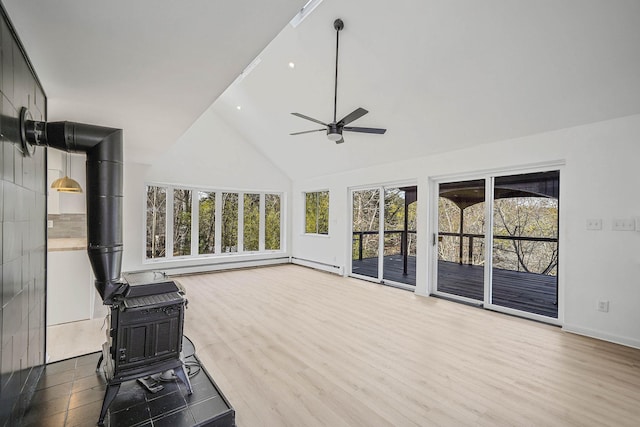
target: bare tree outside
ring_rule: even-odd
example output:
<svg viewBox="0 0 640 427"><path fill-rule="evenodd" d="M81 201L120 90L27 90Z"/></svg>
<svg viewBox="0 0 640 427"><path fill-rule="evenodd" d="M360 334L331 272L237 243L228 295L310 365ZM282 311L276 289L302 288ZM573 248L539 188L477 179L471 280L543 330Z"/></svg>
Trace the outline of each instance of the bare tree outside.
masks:
<svg viewBox="0 0 640 427"><path fill-rule="evenodd" d="M379 208L380 194L379 190L375 189L371 190L362 190L353 192L353 223L352 227L354 234L352 252L352 259L356 260L362 258L374 258L378 256L378 248L379 216L380 212Z"/></svg>
<svg viewBox="0 0 640 427"><path fill-rule="evenodd" d="M319 192L313 192L305 193L305 233L314 234L328 234L329 230L329 191L321 191Z"/></svg>
<svg viewBox="0 0 640 427"><path fill-rule="evenodd" d="M148 185L146 189L146 243L145 252L148 259L176 256L177 257L204 255L238 252L238 226L241 220L243 224L243 252L257 252L261 250L260 241L264 237L264 250L281 250L282 217L282 195L272 193L245 193L240 201L239 193L231 192L205 191L194 189L168 187ZM326 229L328 225L328 192L322 192L314 206L324 207L325 212L314 216L314 221ZM167 209L173 209L173 233L167 237ZM192 253L192 238L197 238L197 252ZM173 196L173 206L169 207L167 202L169 191ZM239 218L239 202L243 203L243 218ZM167 255L166 248L170 241L174 250ZM261 217L261 203L264 203L263 217ZM264 236L261 235L261 226L264 222ZM196 223L192 223L197 212ZM216 210L217 203L221 209ZM216 227L221 231L217 234Z"/></svg>
<svg viewBox="0 0 640 427"><path fill-rule="evenodd" d="M222 253L237 252L238 250L238 202L239 197L238 193L222 193L222 243Z"/></svg>
<svg viewBox="0 0 640 427"><path fill-rule="evenodd" d="M497 268L548 275L556 275L558 262L558 199L539 197L521 197L505 199L494 200L494 224L493 267ZM510 237L504 239L498 237Z"/></svg>
<svg viewBox="0 0 640 427"><path fill-rule="evenodd" d="M211 254L215 253L215 192L198 192L199 204L199 254Z"/></svg>
<svg viewBox="0 0 640 427"><path fill-rule="evenodd" d="M385 235L384 240L385 250L385 256L390 255L395 255L403 253L402 248L402 239L405 228L405 191L400 188L390 188L385 190L385 207L384 211L385 223ZM407 231L408 255L415 256L416 252L416 209L417 203L413 202L407 206Z"/></svg>
<svg viewBox="0 0 640 427"><path fill-rule="evenodd" d="M281 196L277 194L265 194L265 250L277 250L281 249L281 244L280 240L281 232Z"/></svg>
<svg viewBox="0 0 640 427"><path fill-rule="evenodd" d="M463 210L452 201L444 197L439 197L438 222L439 231L438 256L439 260L475 265L483 265L484 261L485 203L481 202L468 206ZM462 231L462 259L460 255L460 235ZM463 223L464 230L460 230L461 218Z"/></svg>
<svg viewBox="0 0 640 427"><path fill-rule="evenodd" d="M173 253L174 256L182 256L191 254L191 227L192 205L192 190L180 189L174 189L174 208Z"/></svg>
<svg viewBox="0 0 640 427"><path fill-rule="evenodd" d="M244 251L259 251L259 236L260 208L260 194L252 194L246 193L244 195L243 224L243 247Z"/></svg>
<svg viewBox="0 0 640 427"><path fill-rule="evenodd" d="M146 216L146 257L149 259L166 257L166 188L155 186L146 186L147 201Z"/></svg>

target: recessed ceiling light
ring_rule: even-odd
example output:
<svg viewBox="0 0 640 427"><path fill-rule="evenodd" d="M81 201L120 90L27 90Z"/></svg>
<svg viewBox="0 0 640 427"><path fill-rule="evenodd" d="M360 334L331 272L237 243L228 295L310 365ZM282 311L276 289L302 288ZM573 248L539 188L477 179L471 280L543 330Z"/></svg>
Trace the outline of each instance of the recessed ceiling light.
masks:
<svg viewBox="0 0 640 427"><path fill-rule="evenodd" d="M295 63L291 62L290 61L288 65L291 69L295 68Z"/></svg>
<svg viewBox="0 0 640 427"><path fill-rule="evenodd" d="M239 105L237 105L236 108L237 110L241 110L241 106Z"/></svg>

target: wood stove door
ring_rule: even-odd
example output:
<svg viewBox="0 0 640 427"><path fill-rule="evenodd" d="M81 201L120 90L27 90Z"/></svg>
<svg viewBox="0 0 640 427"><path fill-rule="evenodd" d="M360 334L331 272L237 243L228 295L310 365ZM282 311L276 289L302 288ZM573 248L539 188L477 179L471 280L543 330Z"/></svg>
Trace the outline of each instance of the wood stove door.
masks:
<svg viewBox="0 0 640 427"><path fill-rule="evenodd" d="M159 309L140 309L126 310L119 313L119 323L116 352L116 371L120 372L124 370L133 369L165 360L179 357L181 341L181 327L182 307L172 306Z"/></svg>

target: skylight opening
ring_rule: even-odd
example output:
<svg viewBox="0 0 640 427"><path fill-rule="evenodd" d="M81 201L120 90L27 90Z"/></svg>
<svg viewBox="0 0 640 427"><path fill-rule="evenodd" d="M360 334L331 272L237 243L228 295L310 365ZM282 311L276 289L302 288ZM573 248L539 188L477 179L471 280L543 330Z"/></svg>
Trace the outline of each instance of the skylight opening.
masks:
<svg viewBox="0 0 640 427"><path fill-rule="evenodd" d="M249 75L252 70L261 62L261 58L260 57L256 57L242 72L234 81L230 86L232 86L242 81L245 77Z"/></svg>
<svg viewBox="0 0 640 427"><path fill-rule="evenodd" d="M321 0L309 0L302 8L293 18L290 22L290 25L295 28L323 1Z"/></svg>

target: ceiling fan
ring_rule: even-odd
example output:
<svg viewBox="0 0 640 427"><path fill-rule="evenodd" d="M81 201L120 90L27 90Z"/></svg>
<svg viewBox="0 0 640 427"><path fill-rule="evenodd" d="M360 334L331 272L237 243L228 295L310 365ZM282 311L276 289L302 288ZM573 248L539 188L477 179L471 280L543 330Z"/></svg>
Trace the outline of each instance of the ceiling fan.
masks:
<svg viewBox="0 0 640 427"><path fill-rule="evenodd" d="M376 128L361 127L345 126L363 116L369 112L363 108L358 108L338 121L336 118L337 104L337 93L338 61L339 33L344 27L344 22L340 19L336 19L333 25L336 31L336 59L335 74L334 97L334 110L333 121L329 123L325 123L321 121L299 113L290 113L296 116L325 126L323 128L293 133L289 135L297 135L315 132L326 131L328 139L339 144L344 142L342 135L342 131L347 131L365 133L382 134L386 133L386 129Z"/></svg>

